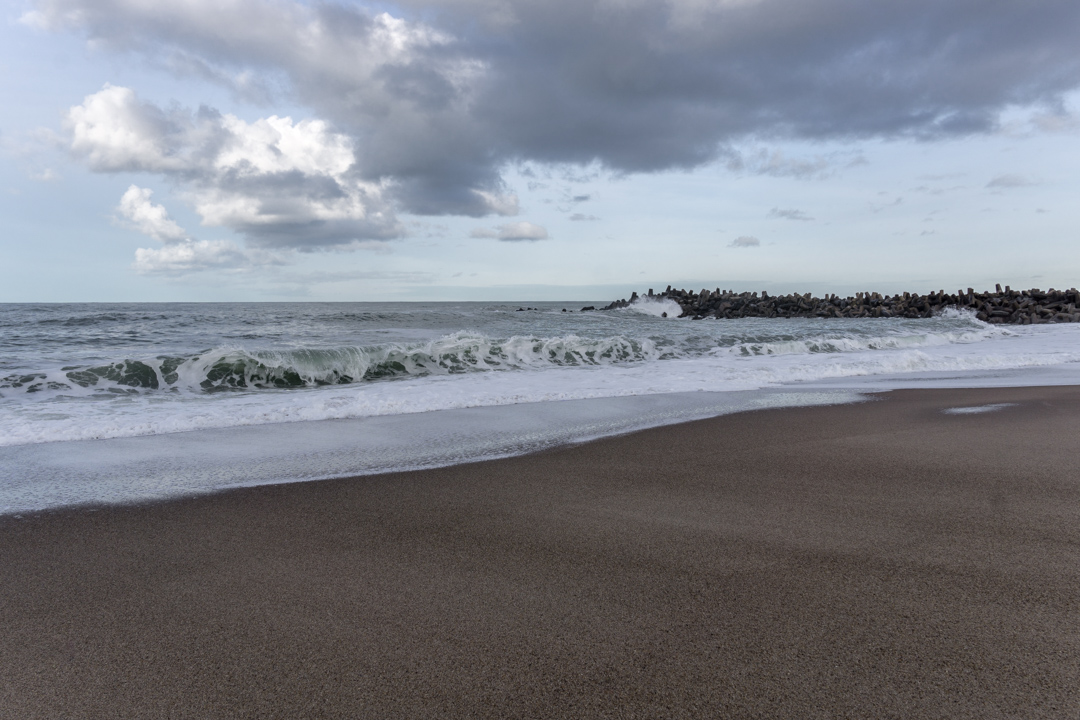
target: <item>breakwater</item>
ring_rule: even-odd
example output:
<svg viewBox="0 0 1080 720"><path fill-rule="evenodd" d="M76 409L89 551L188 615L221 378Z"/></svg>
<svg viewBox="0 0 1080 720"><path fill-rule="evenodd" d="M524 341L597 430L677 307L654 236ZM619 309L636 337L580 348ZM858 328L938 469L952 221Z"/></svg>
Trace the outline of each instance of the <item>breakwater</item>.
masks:
<svg viewBox="0 0 1080 720"><path fill-rule="evenodd" d="M714 318L778 317L783 318L859 318L876 317L929 318L949 308L970 309L982 321L995 324L1027 324L1080 322L1080 294L1075 287L1068 290L1015 290L998 284L993 292L976 292L972 287L949 294L943 290L926 294L906 292L890 296L874 292L861 292L849 297L840 297L834 294L818 297L807 294L770 295L766 292L737 292L719 289L696 292L669 287L656 295L651 288L646 295L639 297L635 291L629 299L617 300L598 310L609 310L627 307L636 302L667 299L674 301L682 309L679 317ZM597 310L591 306L582 310Z"/></svg>

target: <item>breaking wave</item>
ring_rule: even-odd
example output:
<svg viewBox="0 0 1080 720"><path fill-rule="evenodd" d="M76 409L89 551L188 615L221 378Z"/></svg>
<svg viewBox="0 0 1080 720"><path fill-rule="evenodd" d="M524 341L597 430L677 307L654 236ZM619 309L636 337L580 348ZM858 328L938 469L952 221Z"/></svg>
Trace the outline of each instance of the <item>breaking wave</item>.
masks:
<svg viewBox="0 0 1080 720"><path fill-rule="evenodd" d="M153 358L125 359L95 366L69 366L56 370L14 374L0 379L0 391L45 392L72 394L95 393L128 394L152 391L201 392L301 388L358 383L401 377L457 374L484 371L540 369L546 367L591 366L658 360L663 355L651 339L632 339L619 336L599 339L570 336L545 338L515 337L500 340L460 331L427 343L408 345L398 344L364 347L295 349L280 351L215 348L189 356L158 356Z"/></svg>
<svg viewBox="0 0 1080 720"><path fill-rule="evenodd" d="M161 392L202 394L226 391L278 390L375 382L399 378L504 371L529 371L556 368L639 364L667 360L722 355L745 357L835 354L914 349L945 345L975 343L1010 334L1009 330L957 317L962 322L933 331L917 332L901 327L871 335L840 326L821 333L804 335L780 334L765 336L735 332L721 336L629 337L622 335L594 338L571 335L548 337L524 336L493 338L480 333L460 331L426 342L328 348L297 348L285 350L255 350L238 347L215 348L191 354L118 359L105 363L17 373L0 378L0 396L19 394L40 396L125 395Z"/></svg>
<svg viewBox="0 0 1080 720"><path fill-rule="evenodd" d="M979 323L982 327L972 329L921 333L900 333L876 336L840 335L823 335L806 338L789 338L767 341L746 341L738 343L729 350L741 356L756 356L831 353L845 353L882 350L904 350L955 344L976 343L1011 334L1009 330L995 326Z"/></svg>

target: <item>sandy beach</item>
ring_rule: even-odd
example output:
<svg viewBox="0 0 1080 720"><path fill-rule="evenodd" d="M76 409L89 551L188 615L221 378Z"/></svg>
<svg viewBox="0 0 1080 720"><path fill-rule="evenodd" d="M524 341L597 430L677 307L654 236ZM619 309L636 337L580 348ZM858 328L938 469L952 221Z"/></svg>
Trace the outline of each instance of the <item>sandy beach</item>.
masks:
<svg viewBox="0 0 1080 720"><path fill-rule="evenodd" d="M418 718L422 717L623 718L1074 718L1080 715L1080 387L893 391L856 405L759 411L655 429L528 456L426 471L245 489L148 505L65 510L0 520L0 718ZM949 414L944 409L1007 404L990 412Z"/></svg>

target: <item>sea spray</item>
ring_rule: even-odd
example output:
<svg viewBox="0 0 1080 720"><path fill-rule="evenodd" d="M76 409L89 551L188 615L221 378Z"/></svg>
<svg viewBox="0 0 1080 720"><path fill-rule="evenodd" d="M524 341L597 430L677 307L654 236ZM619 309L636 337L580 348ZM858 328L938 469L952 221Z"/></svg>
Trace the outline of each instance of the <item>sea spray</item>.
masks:
<svg viewBox="0 0 1080 720"><path fill-rule="evenodd" d="M535 310L517 312L517 305L459 303L413 304L293 304L4 306L0 319L5 351L0 359L0 445L161 434L204 429L411 414L448 409L693 392L734 392L804 383L929 373L1002 373L1020 368L1073 367L1080 356L1080 325L1021 327L984 324L970 311L948 310L931 319L749 319L702 322L663 316L671 301L655 298L623 310L596 313L562 312L567 303L528 304Z"/></svg>

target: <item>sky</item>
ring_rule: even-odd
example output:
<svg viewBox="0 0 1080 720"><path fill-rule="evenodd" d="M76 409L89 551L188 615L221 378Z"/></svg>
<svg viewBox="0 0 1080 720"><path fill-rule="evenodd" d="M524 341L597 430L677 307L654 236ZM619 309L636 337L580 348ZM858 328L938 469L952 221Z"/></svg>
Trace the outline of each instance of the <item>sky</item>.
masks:
<svg viewBox="0 0 1080 720"><path fill-rule="evenodd" d="M259 301L606 300L667 286L782 292L886 292L1080 286L1080 3L1062 0L410 0L399 2L248 0L11 0L0 23L0 302Z"/></svg>

